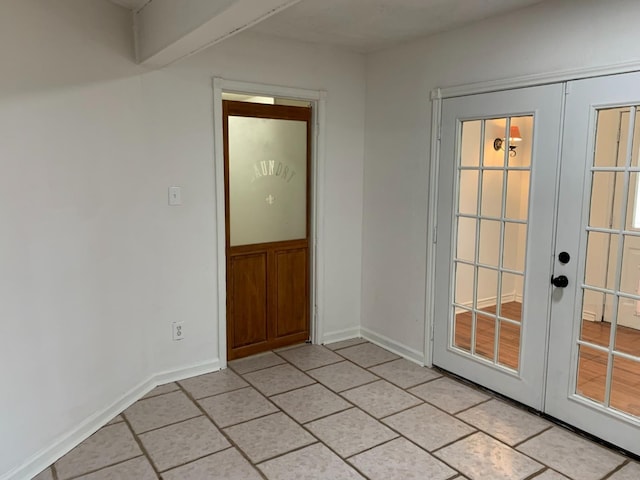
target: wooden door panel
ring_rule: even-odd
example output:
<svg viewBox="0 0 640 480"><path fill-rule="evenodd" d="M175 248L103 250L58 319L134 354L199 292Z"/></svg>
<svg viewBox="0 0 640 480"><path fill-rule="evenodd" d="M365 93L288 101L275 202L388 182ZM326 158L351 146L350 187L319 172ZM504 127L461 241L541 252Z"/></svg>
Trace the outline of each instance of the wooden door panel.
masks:
<svg viewBox="0 0 640 480"><path fill-rule="evenodd" d="M225 211L227 274L227 356L229 360L308 340L310 319L309 240L310 232L311 108L234 102L225 100L223 104L223 119L225 170ZM293 221L287 206L297 206L292 212L299 213L300 207L304 209L306 228L292 234L287 227ZM264 128L264 122L239 121L237 117L273 120L271 130ZM256 134L262 131L274 135L273 140L263 144ZM284 212L284 216L270 212L269 208ZM257 223L271 215L274 221ZM230 148L230 126L233 130L231 137L234 146ZM294 196L291 191L303 195L302 199ZM306 135L306 140L301 143L299 135ZM248 225L254 229L247 235ZM247 132L246 138L237 132ZM232 210L236 216L231 223ZM230 182L230 171L234 175ZM254 150L248 151L247 144Z"/></svg>
<svg viewBox="0 0 640 480"><path fill-rule="evenodd" d="M308 293L307 248L285 251L279 251L275 253L275 290L276 305L275 319L276 329L275 336L280 337L308 331Z"/></svg>
<svg viewBox="0 0 640 480"><path fill-rule="evenodd" d="M228 337L229 348L233 349L256 343L266 342L268 337L267 320L267 252L255 254L231 257L230 262L230 302L231 310L228 314L232 320L230 323L231 327Z"/></svg>

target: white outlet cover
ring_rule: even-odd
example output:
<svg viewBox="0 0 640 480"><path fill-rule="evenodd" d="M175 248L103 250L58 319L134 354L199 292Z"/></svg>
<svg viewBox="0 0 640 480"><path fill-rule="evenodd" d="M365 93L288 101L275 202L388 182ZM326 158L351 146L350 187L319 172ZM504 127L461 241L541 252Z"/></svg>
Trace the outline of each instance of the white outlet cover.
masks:
<svg viewBox="0 0 640 480"><path fill-rule="evenodd" d="M178 341L183 339L184 337L184 322L173 322L172 327L172 337L174 341Z"/></svg>

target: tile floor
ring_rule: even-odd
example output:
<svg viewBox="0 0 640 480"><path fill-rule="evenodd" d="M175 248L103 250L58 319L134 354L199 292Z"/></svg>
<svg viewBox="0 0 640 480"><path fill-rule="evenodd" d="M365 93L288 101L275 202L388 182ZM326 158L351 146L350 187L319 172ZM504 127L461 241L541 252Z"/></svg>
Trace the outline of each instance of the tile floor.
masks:
<svg viewBox="0 0 640 480"><path fill-rule="evenodd" d="M516 479L632 480L640 478L640 464L623 456L433 370L416 365L364 340L355 339L324 346L303 345L230 362L229 369L158 387L35 478L39 480L107 480L116 479L213 480L416 479L442 480L451 479L493 480Z"/></svg>

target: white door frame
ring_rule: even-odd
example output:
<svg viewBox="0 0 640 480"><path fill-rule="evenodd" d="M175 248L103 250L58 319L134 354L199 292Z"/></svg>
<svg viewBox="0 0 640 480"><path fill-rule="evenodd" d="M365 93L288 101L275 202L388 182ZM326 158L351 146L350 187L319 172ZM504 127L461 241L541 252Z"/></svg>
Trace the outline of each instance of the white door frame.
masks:
<svg viewBox="0 0 640 480"><path fill-rule="evenodd" d="M218 289L217 295L218 309L218 341L219 363L221 368L227 367L226 307L226 242L224 164L224 147L222 97L222 92L258 95L308 101L313 104L313 131L311 199L311 235L310 308L310 331L311 341L315 344L321 342L323 337L324 263L324 236L325 150L326 92L258 83L230 80L214 76L213 83L215 188L216 210L216 238L217 242L216 253Z"/></svg>
<svg viewBox="0 0 640 480"><path fill-rule="evenodd" d="M442 100L447 98L535 86L601 76L640 71L640 61L633 61L588 68L571 69L541 74L535 74L490 81L438 88L433 89L430 93L430 98L432 105L429 180L429 194L427 208L427 265L425 287L425 307L424 364L429 367L433 365L433 341L435 306L435 267L437 234L438 184L440 153L440 140Z"/></svg>

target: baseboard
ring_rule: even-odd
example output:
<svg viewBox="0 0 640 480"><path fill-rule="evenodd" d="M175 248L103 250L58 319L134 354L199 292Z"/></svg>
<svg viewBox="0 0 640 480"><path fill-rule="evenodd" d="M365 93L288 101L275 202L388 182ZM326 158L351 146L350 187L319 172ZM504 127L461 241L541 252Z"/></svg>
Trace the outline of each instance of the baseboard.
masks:
<svg viewBox="0 0 640 480"><path fill-rule="evenodd" d="M161 372L152 376L131 389L103 410L89 417L76 427L57 438L52 445L35 454L22 465L0 476L0 480L18 480L31 479L78 445L157 386L167 383L219 370L220 366L219 358L212 361L191 365L183 368Z"/></svg>
<svg viewBox="0 0 640 480"><path fill-rule="evenodd" d="M347 340L353 338L357 338L361 336L361 327L352 327L352 328L325 333L323 336L321 343L324 344L334 343L340 341Z"/></svg>
<svg viewBox="0 0 640 480"><path fill-rule="evenodd" d="M131 405L156 386L152 376L131 389L103 410L89 417L78 426L60 436L49 446L35 454L22 465L4 474L0 480L19 480L30 479L45 469L82 442L106 424L113 418Z"/></svg>
<svg viewBox="0 0 640 480"><path fill-rule="evenodd" d="M413 349L387 337L376 333L369 329L362 327L360 329L360 333L363 338L400 356L421 366L424 366L424 353L420 351Z"/></svg>
<svg viewBox="0 0 640 480"><path fill-rule="evenodd" d="M584 321L596 322L598 320L595 312L588 311L584 310L583 313L582 317Z"/></svg>
<svg viewBox="0 0 640 480"><path fill-rule="evenodd" d="M162 385L168 383L185 379L191 377L214 372L221 369L221 363L218 358L213 360L192 365L178 369L164 371L157 374L153 377L156 385Z"/></svg>

